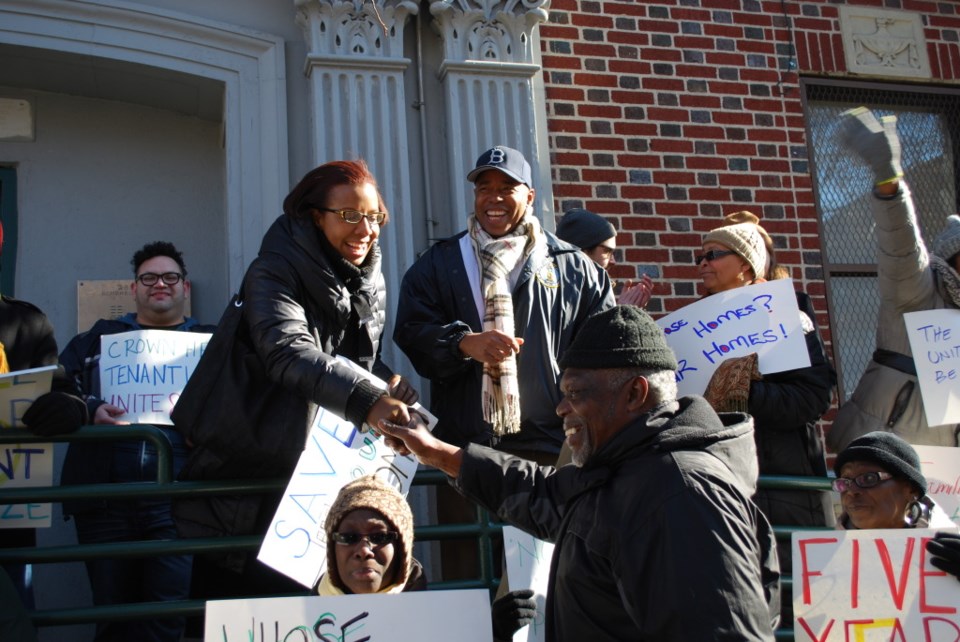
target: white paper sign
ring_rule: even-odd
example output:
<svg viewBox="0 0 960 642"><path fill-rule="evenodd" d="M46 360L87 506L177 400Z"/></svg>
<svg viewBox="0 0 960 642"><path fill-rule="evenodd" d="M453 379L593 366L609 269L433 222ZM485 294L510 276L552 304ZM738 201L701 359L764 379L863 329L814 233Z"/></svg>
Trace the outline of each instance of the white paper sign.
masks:
<svg viewBox="0 0 960 642"><path fill-rule="evenodd" d="M490 642L492 638L489 593L482 589L446 591L427 591L392 594L370 594L329 597L298 597L207 601L205 614L205 642L365 642Z"/></svg>
<svg viewBox="0 0 960 642"><path fill-rule="evenodd" d="M307 587L312 587L326 569L326 538L323 525L331 504L345 483L362 476L372 474L395 487L406 497L418 465L415 457L398 455L370 432L361 433L349 422L320 407L311 430L309 438L258 553L259 560ZM413 407L425 415L431 428L436 424L436 418L417 404ZM385 389L386 383L356 366L375 385Z"/></svg>
<svg viewBox="0 0 960 642"><path fill-rule="evenodd" d="M760 284L747 286L715 294L687 306L658 320L658 324L665 332L667 343L675 353L679 366L677 373L679 395L702 394L719 364L724 360L757 353L760 373L767 374L806 367L810 364L792 280L780 279Z"/></svg>
<svg viewBox="0 0 960 642"><path fill-rule="evenodd" d="M960 423L960 309L942 309L907 313L903 315L916 369L928 425L933 426Z"/></svg>
<svg viewBox="0 0 960 642"><path fill-rule="evenodd" d="M960 447L913 446L919 456L923 473L927 481L928 487L927 493L945 512L960 527Z"/></svg>
<svg viewBox="0 0 960 642"><path fill-rule="evenodd" d="M927 529L877 529L854 531L793 532L793 599L795 640L806 642L865 642L914 641L946 642L960 640L960 581L930 565L924 543L936 533Z"/></svg>
<svg viewBox="0 0 960 642"><path fill-rule="evenodd" d="M172 425L170 413L198 362L212 335L208 333L199 333L161 330L137 330L101 336L101 355L99 364L101 399L126 411L121 420L133 423Z"/></svg>
<svg viewBox="0 0 960 642"><path fill-rule="evenodd" d="M510 590L529 589L534 590L534 598L537 604L537 615L531 624L522 628L514 634L513 642L545 642L545 606L554 544L542 541L512 526L503 526L504 552L506 559Z"/></svg>
<svg viewBox="0 0 960 642"><path fill-rule="evenodd" d="M28 444L10 444L0 445L0 487L9 488L44 487L53 485L53 443L32 443ZM58 366L47 366L0 375L0 428L23 428L22 416L37 397L50 391L53 374ZM0 504L0 529L11 528L45 528L51 526L51 503L30 503L26 504Z"/></svg>

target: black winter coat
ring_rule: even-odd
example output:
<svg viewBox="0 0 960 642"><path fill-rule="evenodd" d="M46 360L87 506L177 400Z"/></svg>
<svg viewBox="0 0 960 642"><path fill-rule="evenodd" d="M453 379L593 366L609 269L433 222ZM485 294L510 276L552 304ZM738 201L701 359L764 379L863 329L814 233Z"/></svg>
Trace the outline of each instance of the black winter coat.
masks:
<svg viewBox="0 0 960 642"><path fill-rule="evenodd" d="M805 293L797 292L797 300L800 311L808 316L815 327L804 335L811 363L809 367L765 375L758 381L751 382L748 409L754 420L760 475L826 476L823 444L816 426L817 422L830 405L832 389L836 382L834 370L827 360L818 334L815 328L816 318L810 298ZM801 491L763 489L758 492L756 501L772 523L778 525L817 526L826 525L822 493ZM781 555L781 564L785 570L790 568L788 559ZM781 552L789 550L788 541Z"/></svg>
<svg viewBox="0 0 960 642"><path fill-rule="evenodd" d="M281 459L262 466L256 471L220 452L204 446L194 448L179 478L185 480L291 475L319 405L359 425L365 419L372 405L350 405L351 397L372 386L365 379L334 357L342 354L386 380L392 374L380 359L380 341L385 321L386 296L378 244L372 248L368 268L353 294L334 269L321 244L319 231L311 221L284 216L278 217L264 237L258 258L251 263L243 282L244 313L241 324L251 340L266 379L275 384L271 393L282 397L273 406L279 409L269 428L284 443L299 443L301 447L287 449ZM177 500L173 506L181 536L213 536L263 533L274 513L280 496L241 495ZM245 562L242 556L227 565L237 568ZM237 390L236 395L258 394L258 390ZM347 335L354 337L349 347L342 343ZM221 418L222 425L231 426L231 417Z"/></svg>
<svg viewBox="0 0 960 642"><path fill-rule="evenodd" d="M559 390L560 369L557 363L589 316L616 305L608 275L580 250L545 231L546 251L532 254L523 265L512 293L516 335L525 339L517 359L521 412L521 431L496 442L491 425L484 420L481 402L482 364L462 355L458 344L466 333L484 331L459 246L465 232L436 243L404 275L393 340L408 357L419 374L431 380L431 409L439 420L433 434L458 447L470 443L558 454L564 438L561 421L554 411L562 397Z"/></svg>
<svg viewBox="0 0 960 642"><path fill-rule="evenodd" d="M581 469L571 464L556 470L476 445L466 447L456 486L470 498L531 535L555 543L546 606L546 641L555 642L588 640L592 642L738 640L773 640L773 626L779 610L779 575L771 526L750 498L755 488L757 473L751 419L740 412L717 415L702 397L690 396L657 407L613 435Z"/></svg>

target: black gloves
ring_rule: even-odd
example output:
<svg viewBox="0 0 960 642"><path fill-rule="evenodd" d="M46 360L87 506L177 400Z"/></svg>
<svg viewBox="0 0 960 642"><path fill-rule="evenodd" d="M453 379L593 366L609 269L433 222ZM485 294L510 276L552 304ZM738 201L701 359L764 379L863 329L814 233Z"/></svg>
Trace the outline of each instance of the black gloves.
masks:
<svg viewBox="0 0 960 642"><path fill-rule="evenodd" d="M493 630L493 637L498 642L512 640L514 633L524 626L533 622L537 607L536 602L533 598L534 592L528 589L523 589L509 592L493 602L491 609Z"/></svg>
<svg viewBox="0 0 960 642"><path fill-rule="evenodd" d="M23 422L32 433L42 436L51 436L73 432L89 422L87 406L83 400L76 396L63 392L49 392L37 398L26 411L22 418Z"/></svg>
<svg viewBox="0 0 960 642"><path fill-rule="evenodd" d="M930 561L933 566L941 570L949 573L960 580L960 534L948 532L938 532L933 540L931 540L926 544L927 551L933 555Z"/></svg>

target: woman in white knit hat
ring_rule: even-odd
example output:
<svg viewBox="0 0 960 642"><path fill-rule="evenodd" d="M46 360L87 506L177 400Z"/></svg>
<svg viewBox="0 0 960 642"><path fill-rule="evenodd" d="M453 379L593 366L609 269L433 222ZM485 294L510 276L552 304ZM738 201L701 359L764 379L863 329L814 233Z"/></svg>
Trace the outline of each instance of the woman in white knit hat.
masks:
<svg viewBox="0 0 960 642"><path fill-rule="evenodd" d="M811 365L805 368L764 375L759 374L756 353L726 360L718 367L704 394L718 412L746 411L754 418L759 470L762 475L827 476L823 444L816 423L829 407L836 376L827 359L814 322L814 311L808 295L798 291L797 300ZM754 214L745 211L727 215L723 224L705 235L701 253L694 257L707 295L787 276L786 270L776 264L773 241ZM817 492L761 489L754 500L774 525L826 526L825 494ZM779 547L781 566L786 572L790 572L789 541L784 541Z"/></svg>

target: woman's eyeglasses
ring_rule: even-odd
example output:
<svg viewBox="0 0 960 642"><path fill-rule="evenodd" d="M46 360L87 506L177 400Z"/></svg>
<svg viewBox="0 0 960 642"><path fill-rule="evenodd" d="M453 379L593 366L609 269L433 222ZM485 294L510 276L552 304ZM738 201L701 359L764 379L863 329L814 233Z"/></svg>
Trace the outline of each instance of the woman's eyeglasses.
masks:
<svg viewBox="0 0 960 642"><path fill-rule="evenodd" d="M351 209L334 209L322 207L317 207L318 210L330 212L337 214L343 221L352 224L358 224L362 219L366 218L371 224L382 225L387 216L387 213L378 211L374 212L366 213Z"/></svg>
<svg viewBox="0 0 960 642"><path fill-rule="evenodd" d="M380 547L398 540L399 534L393 531L384 531L364 534L353 532L337 532L331 533L331 537L338 545L351 546L365 540L373 547Z"/></svg>
<svg viewBox="0 0 960 642"><path fill-rule="evenodd" d="M696 256L694 258L695 265L698 265L704 260L711 262L715 260L729 255L736 254L736 252L729 250L711 250Z"/></svg>
<svg viewBox="0 0 960 642"><path fill-rule="evenodd" d="M832 481L832 487L834 491L841 493L847 492L855 485L862 489L872 488L884 482L893 478L892 474L881 471L873 471L861 474L854 478L837 478Z"/></svg>
<svg viewBox="0 0 960 642"><path fill-rule="evenodd" d="M141 285L148 287L156 285L161 279L164 284L172 286L181 281L185 276L176 272L168 272L160 274L150 272L146 272L137 276L136 279Z"/></svg>

